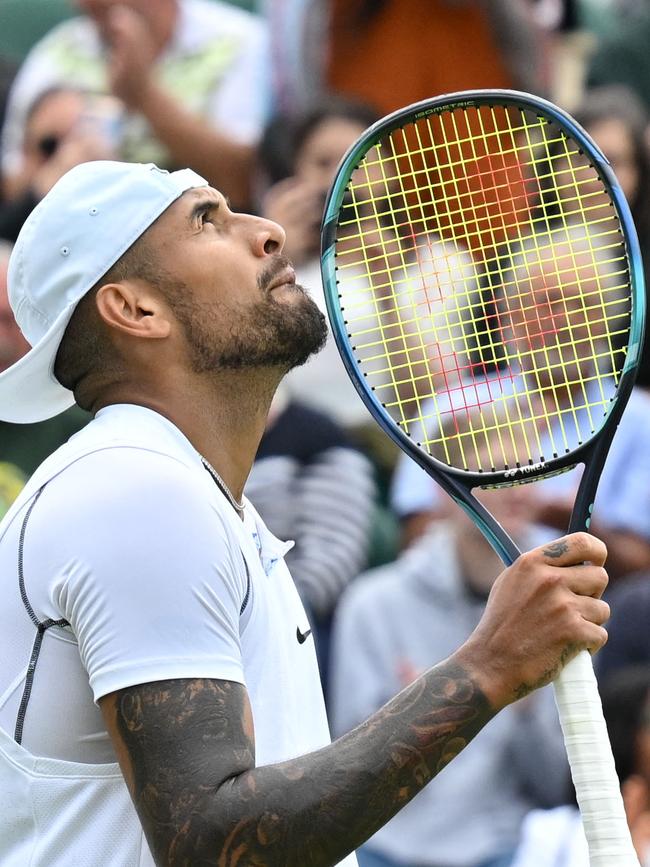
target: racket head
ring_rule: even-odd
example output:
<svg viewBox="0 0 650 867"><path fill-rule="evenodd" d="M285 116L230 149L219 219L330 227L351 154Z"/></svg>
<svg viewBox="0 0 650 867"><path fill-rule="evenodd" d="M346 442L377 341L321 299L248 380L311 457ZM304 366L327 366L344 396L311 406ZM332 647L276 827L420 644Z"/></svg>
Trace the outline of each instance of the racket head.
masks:
<svg viewBox="0 0 650 867"><path fill-rule="evenodd" d="M609 163L592 139L569 115L549 102L525 93L500 90L456 93L418 103L392 114L370 127L343 158L325 205L321 264L329 319L342 359L363 401L384 430L423 467L467 489L515 484L568 470L580 463L598 440L612 436L634 381L644 327L645 293L640 249L629 207ZM575 392L566 409L560 407L569 392Z"/></svg>

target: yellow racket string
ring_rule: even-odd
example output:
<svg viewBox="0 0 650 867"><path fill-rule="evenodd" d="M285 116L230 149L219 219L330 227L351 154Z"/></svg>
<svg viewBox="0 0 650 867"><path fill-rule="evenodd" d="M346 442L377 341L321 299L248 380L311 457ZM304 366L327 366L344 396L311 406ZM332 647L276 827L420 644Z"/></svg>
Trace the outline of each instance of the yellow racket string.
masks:
<svg viewBox="0 0 650 867"><path fill-rule="evenodd" d="M355 357L367 381L396 423L433 455L450 465L478 472L536 464L571 451L589 439L602 424L613 401L624 362L630 323L630 274L618 217L602 179L575 142L558 123L519 107L485 105L430 114L393 131L367 152L350 179L337 228L335 265L342 310Z"/></svg>

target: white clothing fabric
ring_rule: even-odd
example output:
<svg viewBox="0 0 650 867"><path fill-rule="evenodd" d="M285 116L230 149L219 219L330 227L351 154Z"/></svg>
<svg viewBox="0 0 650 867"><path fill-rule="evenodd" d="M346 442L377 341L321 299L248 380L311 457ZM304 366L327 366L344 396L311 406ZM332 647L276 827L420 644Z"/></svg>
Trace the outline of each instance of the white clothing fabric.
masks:
<svg viewBox="0 0 650 867"><path fill-rule="evenodd" d="M108 407L39 468L0 526L0 573L4 585L0 624L0 863L5 867L51 867L74 863L89 867L148 867L153 863L95 702L114 690L149 681L201 677L232 680L246 685L253 713L257 766L282 761L330 743L313 642L298 643L296 632L310 628L283 556L292 545L273 538L247 499L243 522L203 466L193 446L171 422L153 411L131 404ZM25 689L38 622L57 621L45 631L27 703ZM14 734L23 717L22 744Z"/></svg>
<svg viewBox="0 0 650 867"><path fill-rule="evenodd" d="M589 867L589 854L580 815L577 809L571 806L565 806L550 810L534 810L525 819L522 828L521 841L511 867Z"/></svg>
<svg viewBox="0 0 650 867"><path fill-rule="evenodd" d="M511 867L589 867L590 863L587 843L579 813L576 807L567 806L549 810L534 810L526 818L522 827L521 841L516 853ZM650 850L647 850L641 860L642 867L650 867Z"/></svg>
<svg viewBox="0 0 650 867"><path fill-rule="evenodd" d="M178 21L173 38L157 62L156 73L161 84L189 110L197 113L238 142L252 144L259 138L269 109L268 40L267 29L263 19L218 0L180 0ZM105 51L94 24L90 18L78 17L60 23L33 47L20 69L10 91L2 143L2 170L10 176L20 168L23 135L27 114L38 97L53 87L69 86L99 93L107 93ZM154 137L142 116L128 114L123 118L119 158L134 162L152 162L164 167L170 167L169 154Z"/></svg>
<svg viewBox="0 0 650 867"><path fill-rule="evenodd" d="M576 807L567 806L549 810L535 810L528 815L523 823L521 841L516 853L511 867L589 867L590 863L587 843L579 813ZM642 867L650 867L650 849L641 860Z"/></svg>

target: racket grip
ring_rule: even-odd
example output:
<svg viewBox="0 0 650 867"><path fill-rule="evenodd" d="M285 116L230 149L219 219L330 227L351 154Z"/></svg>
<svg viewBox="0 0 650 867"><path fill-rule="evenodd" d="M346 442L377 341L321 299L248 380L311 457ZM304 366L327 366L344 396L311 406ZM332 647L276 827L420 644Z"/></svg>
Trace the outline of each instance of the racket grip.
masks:
<svg viewBox="0 0 650 867"><path fill-rule="evenodd" d="M632 844L624 810L619 781L616 772L591 657L587 651L583 651L566 665L554 683L555 695L572 776L589 851L590 867L639 867L639 862Z"/></svg>

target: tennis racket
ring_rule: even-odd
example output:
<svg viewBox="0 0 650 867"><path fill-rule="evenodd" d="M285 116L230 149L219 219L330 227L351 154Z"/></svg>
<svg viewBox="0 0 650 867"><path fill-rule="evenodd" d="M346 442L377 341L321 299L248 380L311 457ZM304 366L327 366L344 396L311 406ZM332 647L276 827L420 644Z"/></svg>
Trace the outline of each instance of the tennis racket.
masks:
<svg viewBox="0 0 650 867"><path fill-rule="evenodd" d="M644 286L639 245L627 203L603 153L569 115L545 100L514 91L476 91L446 95L399 110L370 127L344 157L329 195L323 221L321 263L331 327L349 375L370 412L387 434L441 485L474 520L507 566L521 554L514 542L472 493L475 488L498 488L544 478L585 464L568 531L588 530L599 476L634 379L644 329ZM555 683L556 699L593 867L638 866L627 825L590 656L586 651L567 665Z"/></svg>

